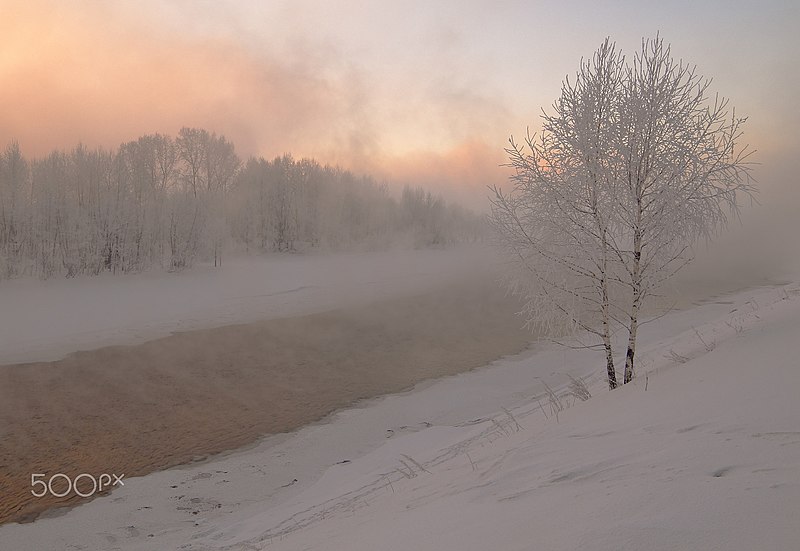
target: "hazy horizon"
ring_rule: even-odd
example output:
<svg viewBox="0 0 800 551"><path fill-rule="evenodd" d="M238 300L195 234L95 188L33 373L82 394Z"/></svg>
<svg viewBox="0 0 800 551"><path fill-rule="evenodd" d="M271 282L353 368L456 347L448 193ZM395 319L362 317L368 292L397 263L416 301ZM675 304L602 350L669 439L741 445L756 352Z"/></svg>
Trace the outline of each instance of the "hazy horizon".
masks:
<svg viewBox="0 0 800 551"><path fill-rule="evenodd" d="M588 2L566 2L556 6L526 2L484 3L235 2L217 3L147 1L134 4L122 2L0 2L0 30L5 38L0 55L0 101L9 107L0 114L0 144L16 139L27 156L78 145L113 147L147 133L175 134L183 126L202 127L232 139L240 155L272 157L288 152L394 181L432 187L476 209L485 206L486 185L502 184L506 178L504 147L510 135L538 129L540 113L558 97L560 83L608 36L630 55L644 38L660 33L676 55L697 66L699 73L713 79L712 90L729 98L739 113L749 116L744 139L760 152L755 160L770 164L770 171L755 171L764 187L794 172L799 112L793 105L800 79L794 66L800 43L792 28L800 9L789 2L712 2L699 7L683 2L667 6L626 2L600 7Z"/></svg>

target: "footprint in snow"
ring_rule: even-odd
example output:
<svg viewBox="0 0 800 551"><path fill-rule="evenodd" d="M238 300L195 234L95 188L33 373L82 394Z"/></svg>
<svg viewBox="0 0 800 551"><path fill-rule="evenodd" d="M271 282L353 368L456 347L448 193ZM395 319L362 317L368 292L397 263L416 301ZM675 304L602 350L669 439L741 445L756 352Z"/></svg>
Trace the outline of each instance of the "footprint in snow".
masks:
<svg viewBox="0 0 800 551"><path fill-rule="evenodd" d="M405 425L391 429L386 429L386 438L390 438L400 433L404 434L417 432L433 426L430 422L424 421L413 425Z"/></svg>

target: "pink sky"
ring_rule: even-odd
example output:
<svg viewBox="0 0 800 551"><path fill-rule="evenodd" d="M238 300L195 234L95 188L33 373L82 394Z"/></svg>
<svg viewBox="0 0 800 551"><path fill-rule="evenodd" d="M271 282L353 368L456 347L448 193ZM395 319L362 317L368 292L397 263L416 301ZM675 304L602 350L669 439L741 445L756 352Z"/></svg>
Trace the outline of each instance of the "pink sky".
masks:
<svg viewBox="0 0 800 551"><path fill-rule="evenodd" d="M557 97L561 81L609 35L628 53L637 48L641 37L661 33L677 55L697 64L700 73L714 78L714 89L731 98L739 113L750 115L747 140L768 157L789 164L798 144L798 73L795 67L800 48L794 25L800 12L791 2L707 2L697 9L692 2L648 3L540 2L367 2L363 1L221 2L178 1L108 2L23 2L0 0L0 143L16 139L26 154L37 155L78 144L112 147L150 132L175 134L182 125L208 128L233 140L240 154L272 156L289 152L399 180L440 186L470 203L483 200L485 185L505 181L503 150L509 135L537 128L539 112Z"/></svg>

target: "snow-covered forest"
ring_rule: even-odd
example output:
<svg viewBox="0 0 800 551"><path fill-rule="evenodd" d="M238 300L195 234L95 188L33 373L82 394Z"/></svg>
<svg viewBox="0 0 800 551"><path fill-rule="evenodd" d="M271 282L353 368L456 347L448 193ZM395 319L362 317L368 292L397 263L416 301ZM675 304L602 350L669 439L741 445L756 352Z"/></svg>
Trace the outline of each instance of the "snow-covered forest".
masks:
<svg viewBox="0 0 800 551"><path fill-rule="evenodd" d="M182 128L176 138L159 134L146 135L113 149L92 149L80 145L69 151L53 151L44 157L27 159L16 141L9 144L0 155L0 279L24 276L51 277L136 272L152 268L179 270L203 260L219 265L226 254L268 251L383 249L393 246L436 247L480 238L483 218L421 188L405 187L397 199L387 183L342 169L286 155L270 160L255 158L242 162L231 140L203 129Z"/></svg>

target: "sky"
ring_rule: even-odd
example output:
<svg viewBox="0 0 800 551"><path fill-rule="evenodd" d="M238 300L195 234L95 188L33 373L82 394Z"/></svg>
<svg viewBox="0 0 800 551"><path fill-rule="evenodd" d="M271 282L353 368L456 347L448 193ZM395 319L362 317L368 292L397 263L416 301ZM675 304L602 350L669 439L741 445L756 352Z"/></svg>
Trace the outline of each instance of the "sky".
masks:
<svg viewBox="0 0 800 551"><path fill-rule="evenodd" d="M795 1L626 1L614 2L309 0L212 2L196 0L72 1L51 2L0 0L0 145L16 139L27 156L77 145L113 147L147 133L175 134L183 126L202 127L232 139L240 156L307 156L386 179L430 186L474 206L485 203L486 186L506 180L504 148L509 137L538 129L540 114L557 99L562 81L609 36L629 55L639 47L642 38L660 33L676 55L696 65L700 74L714 79L712 89L730 98L738 113L750 116L745 136L769 170L762 173L783 187L798 145L800 74L796 67L800 54L800 9Z"/></svg>

